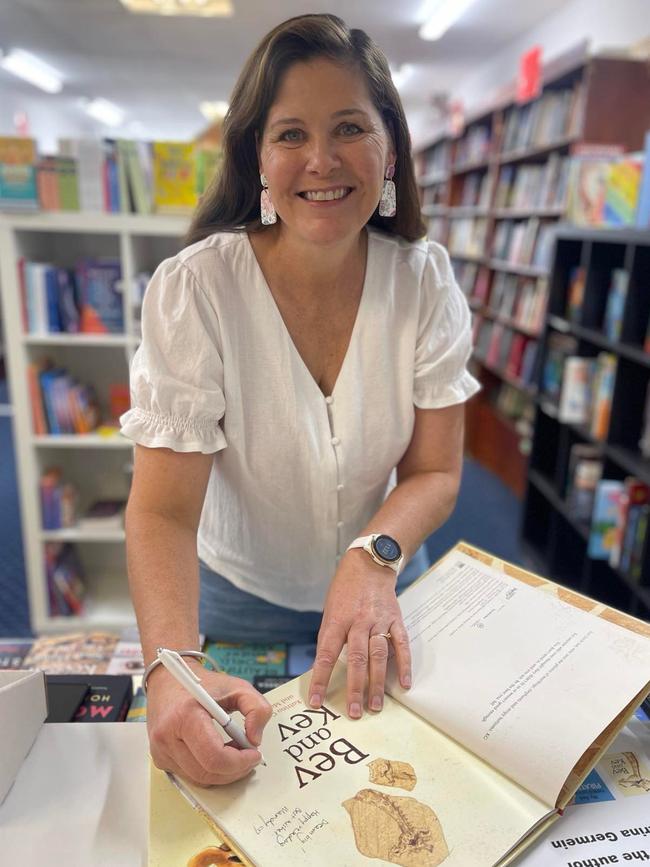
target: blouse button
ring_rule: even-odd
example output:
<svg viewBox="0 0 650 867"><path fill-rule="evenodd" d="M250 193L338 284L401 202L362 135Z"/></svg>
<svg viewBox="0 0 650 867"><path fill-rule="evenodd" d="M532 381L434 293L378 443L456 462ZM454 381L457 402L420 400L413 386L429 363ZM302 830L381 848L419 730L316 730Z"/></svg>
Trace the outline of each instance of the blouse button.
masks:
<svg viewBox="0 0 650 867"><path fill-rule="evenodd" d="M344 489L344 485L342 484L338 484L337 487L337 491L342 491Z"/></svg>
<svg viewBox="0 0 650 867"><path fill-rule="evenodd" d="M337 528L341 529L344 526L344 522L340 521L338 522L337 523Z"/></svg>
<svg viewBox="0 0 650 867"><path fill-rule="evenodd" d="M325 398L325 402L329 405L331 405L332 404L334 400L332 396L326 396Z"/></svg>
<svg viewBox="0 0 650 867"><path fill-rule="evenodd" d="M340 444L340 439L337 437L332 437L331 440L331 444L334 446L336 446Z"/></svg>

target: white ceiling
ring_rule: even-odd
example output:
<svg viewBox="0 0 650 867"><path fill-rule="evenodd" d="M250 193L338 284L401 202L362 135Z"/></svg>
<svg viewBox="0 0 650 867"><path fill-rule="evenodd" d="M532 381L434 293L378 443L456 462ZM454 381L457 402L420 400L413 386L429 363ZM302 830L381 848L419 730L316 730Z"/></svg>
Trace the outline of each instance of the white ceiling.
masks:
<svg viewBox="0 0 650 867"><path fill-rule="evenodd" d="M55 110L75 111L80 96L100 96L116 103L128 113L123 133L158 138L189 139L206 125L197 107L202 100L227 100L243 61L267 30L295 14L326 11L339 15L351 26L366 29L385 51L392 65L413 64L416 72L401 92L408 112L430 101L433 94L452 90L480 64L489 61L511 42L566 4L566 0L478 0L462 19L437 43L420 41L417 34L424 0L331 0L326 4L304 0L233 0L235 15L229 19L174 18L129 14L117 0L0 0L0 49L19 47L38 55L64 75L65 87L59 95L39 97ZM39 92L0 69L0 110L3 93L30 99Z"/></svg>

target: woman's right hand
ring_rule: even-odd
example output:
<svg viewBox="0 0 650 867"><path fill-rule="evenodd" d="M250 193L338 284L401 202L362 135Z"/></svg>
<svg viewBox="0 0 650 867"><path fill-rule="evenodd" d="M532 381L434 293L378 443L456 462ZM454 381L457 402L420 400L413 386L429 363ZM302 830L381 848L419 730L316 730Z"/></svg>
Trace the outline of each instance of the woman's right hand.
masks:
<svg viewBox="0 0 650 867"><path fill-rule="evenodd" d="M242 749L231 741L225 742L208 713L161 665L152 671L147 684L147 722L151 755L157 767L177 774L198 785L209 786L230 783L247 775L262 760L258 749ZM272 713L271 706L253 686L244 680L209 670L188 660L189 665L200 674L202 684L227 712L238 711L244 716L246 734L250 742L258 746L261 742L263 730Z"/></svg>

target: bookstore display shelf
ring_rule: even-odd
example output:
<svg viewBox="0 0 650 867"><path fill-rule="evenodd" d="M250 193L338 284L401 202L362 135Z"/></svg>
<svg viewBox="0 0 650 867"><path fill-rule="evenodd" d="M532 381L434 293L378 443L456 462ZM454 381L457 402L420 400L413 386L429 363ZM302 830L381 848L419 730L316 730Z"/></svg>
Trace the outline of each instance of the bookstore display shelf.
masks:
<svg viewBox="0 0 650 867"><path fill-rule="evenodd" d="M65 232L76 234L83 233L132 234L145 236L149 235L172 236L182 237L189 225L188 217L181 216L151 216L132 214L119 214L95 212L38 212L27 214L0 213L0 228L4 227L15 231L24 229L28 231Z"/></svg>
<svg viewBox="0 0 650 867"><path fill-rule="evenodd" d="M455 219L459 218L476 216L477 217L487 217L489 212L488 208L482 206L464 205L456 205L454 206L449 206L447 212L450 219Z"/></svg>
<svg viewBox="0 0 650 867"><path fill-rule="evenodd" d="M14 396L13 413L14 439L31 628L38 633L84 628L119 629L134 621L127 583L124 530L107 519L104 526L44 529L43 511L55 478L57 495L68 504L77 502L79 518L127 500L132 472L132 443L111 430L128 396L128 365L138 344L139 313L145 281L162 260L179 252L189 221L185 216L147 216L132 214L55 213L0 214L0 281L10 389ZM121 326L107 326L107 333L80 333L62 321L54 328L49 307L34 306L34 283L28 294L21 276L23 267L53 268L78 280L80 263L109 263L113 269L109 292ZM65 374L65 382L95 394L94 423L81 423L70 392L65 399L68 403L67 423L60 430L91 430L87 433L49 433L62 405L51 395L43 413L37 412L34 394L46 391L42 371ZM66 569L74 562L86 592L82 593L72 571L64 592L53 578L52 557L70 553ZM44 277L35 290L42 293L47 282ZM58 526L48 513L47 527ZM25 333L24 312L31 330Z"/></svg>
<svg viewBox="0 0 650 867"><path fill-rule="evenodd" d="M471 172L480 171L489 168L493 161L491 157L481 158L481 159L465 163L461 163L452 165L451 170L451 175L460 175L467 174Z"/></svg>
<svg viewBox="0 0 650 867"><path fill-rule="evenodd" d="M523 545L536 551L543 563L545 573L600 600L616 604L645 619L650 619L650 535L647 531L650 508L650 351L650 293L650 232L634 230L582 229L565 226L558 228L554 259L549 279L549 305L540 347L542 362L539 369L533 442L528 472L521 533Z"/></svg>
<svg viewBox="0 0 650 867"><path fill-rule="evenodd" d="M548 263L554 227L569 215L569 161L583 145L619 145L629 153L641 149L645 131L650 125L650 81L644 61L601 54L592 56L585 41L542 65L540 95L527 103L517 102L515 81L503 88L497 101L467 118L463 131L453 136L446 130L430 140L415 157L422 178L429 178L435 165L438 187L421 187L423 214L429 220L430 236L448 247L458 273L474 267L475 294L464 272L461 284L468 299L476 295L487 308L493 286L500 276L513 274L513 279L544 281L549 272ZM477 400L486 402L482 422L499 402L499 392L508 386L505 380L499 382L498 373L484 369L478 374L485 388ZM504 466L499 453L506 441L497 444L485 465L497 473ZM524 491L526 462L518 462L523 471L514 488ZM637 360L635 346L620 351L631 362ZM489 320L480 304L471 305L476 316ZM522 451L528 446L528 437L521 437ZM533 411L523 403L520 412ZM481 239L481 245L464 246ZM480 203L466 208L465 202ZM447 165L446 179L441 169ZM475 224L484 219L485 227ZM599 345L593 337L594 349Z"/></svg>
<svg viewBox="0 0 650 867"><path fill-rule="evenodd" d="M513 151L498 154L496 159L500 165L504 165L544 157L554 152L561 151L568 148L579 140L579 136L573 135L562 138L556 141L529 148L524 148Z"/></svg>
<svg viewBox="0 0 650 867"><path fill-rule="evenodd" d="M550 315L548 319L550 327L554 330L568 334L572 334L586 342L626 358L642 366L650 367L650 354L639 347L609 339L599 331L572 323L560 316Z"/></svg>
<svg viewBox="0 0 650 867"><path fill-rule="evenodd" d="M107 574L94 584L84 606L83 612L78 615L48 617L47 632L58 633L78 630L91 631L96 630L119 631L135 623L135 616L129 596L124 576Z"/></svg>
<svg viewBox="0 0 650 867"><path fill-rule="evenodd" d="M503 369L490 363L485 358L475 353L472 358L488 371L493 374L517 390L525 393L532 397L536 395L537 391L537 387L533 385L529 385L523 382Z"/></svg>
<svg viewBox="0 0 650 867"><path fill-rule="evenodd" d="M23 335L22 340L27 346L48 345L55 346L102 347L131 347L137 338L132 336L112 334L59 334L55 333L45 334L31 334Z"/></svg>
<svg viewBox="0 0 650 867"><path fill-rule="evenodd" d="M417 178L417 182L420 187L425 187L435 185L435 184L446 183L448 175L446 171L437 171L425 175L421 175Z"/></svg>
<svg viewBox="0 0 650 867"><path fill-rule="evenodd" d="M529 474L529 481L553 506L575 530L582 539L584 543L588 543L590 532L590 525L575 519L569 506L555 491L551 482L532 469ZM629 579L627 574L615 567L609 567L615 572L618 579L631 593L635 594L646 608L650 610L650 588L639 586Z"/></svg>
<svg viewBox="0 0 650 867"><path fill-rule="evenodd" d="M449 250L449 255L451 259L457 259L478 264L484 264L486 261L485 256L469 252L464 252L453 248Z"/></svg>
<svg viewBox="0 0 650 867"><path fill-rule="evenodd" d="M564 216L565 208L561 207L550 207L548 208L528 208L524 209L512 208L496 208L491 212L495 219L525 219L533 217L555 219Z"/></svg>
<svg viewBox="0 0 650 867"><path fill-rule="evenodd" d="M488 308L481 306L483 317L499 323L510 329L521 333L536 340L539 336L539 331L524 325L512 318L504 316Z"/></svg>
<svg viewBox="0 0 650 867"><path fill-rule="evenodd" d="M38 448L87 449L131 449L133 445L131 441L119 435L104 436L97 434L89 433L87 434L54 434L32 435L30 439L33 445Z"/></svg>
<svg viewBox="0 0 650 867"><path fill-rule="evenodd" d="M423 213L427 216L443 216L447 215L450 206L444 205L438 205L432 204L430 205L424 205L422 209Z"/></svg>
<svg viewBox="0 0 650 867"><path fill-rule="evenodd" d="M540 491L543 495L553 506L575 529L585 542L588 542L589 532L589 526L583 522L576 520L572 517L571 511L565 500L560 497L554 489L552 482L545 478L542 474L531 469L528 477L531 484Z"/></svg>
<svg viewBox="0 0 650 867"><path fill-rule="evenodd" d="M54 530L41 530L40 537L43 542L75 542L84 543L125 542L125 533L124 529L101 530L103 529L91 530L72 527Z"/></svg>
<svg viewBox="0 0 650 867"><path fill-rule="evenodd" d="M546 276L549 271L545 268L528 265L512 263L505 260L493 259L489 259L489 266L492 270L505 272L521 276L536 277Z"/></svg>

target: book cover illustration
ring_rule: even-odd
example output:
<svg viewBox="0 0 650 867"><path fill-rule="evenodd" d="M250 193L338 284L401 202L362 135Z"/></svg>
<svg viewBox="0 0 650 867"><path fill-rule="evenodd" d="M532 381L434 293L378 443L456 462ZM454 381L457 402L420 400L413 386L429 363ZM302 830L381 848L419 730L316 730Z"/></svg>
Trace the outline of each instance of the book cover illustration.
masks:
<svg viewBox="0 0 650 867"><path fill-rule="evenodd" d="M124 330L124 318L122 292L122 274L120 261L89 260L80 264L77 269L77 276L81 301L80 330L85 333L108 333L121 334Z"/></svg>
<svg viewBox="0 0 650 867"><path fill-rule="evenodd" d="M269 645L221 642L208 642L204 648L204 652L215 662L219 669L226 671L231 676L239 677L253 684L254 676L283 676L287 674L287 645L282 643Z"/></svg>
<svg viewBox="0 0 650 867"><path fill-rule="evenodd" d="M169 142L155 141L152 146L153 158L153 202L154 210L159 213L181 213L191 211L197 204L197 176L194 144L185 142Z"/></svg>
<svg viewBox="0 0 650 867"><path fill-rule="evenodd" d="M634 226L636 217L643 170L643 160L641 156L629 155L611 164L607 173L603 214L605 223L614 226Z"/></svg>
<svg viewBox="0 0 650 867"><path fill-rule="evenodd" d="M24 662L23 668L39 668L47 673L58 674L74 673L83 674L96 674L105 673L118 640L118 635L100 632L74 633L55 636L46 636L36 639Z"/></svg>
<svg viewBox="0 0 650 867"><path fill-rule="evenodd" d="M636 753L631 751L627 751L607 756L611 776L616 781L616 785L622 790L625 795L637 795L650 792L650 771L640 761Z"/></svg>
<svg viewBox="0 0 650 867"><path fill-rule="evenodd" d="M603 479L598 484L596 489L588 547L588 556L593 559L609 560L611 551L616 542L616 532L620 498L624 489L623 481Z"/></svg>
<svg viewBox="0 0 650 867"><path fill-rule="evenodd" d="M0 640L0 670L18 670L24 668L24 660L28 653L33 643L33 639L11 639L10 638Z"/></svg>
<svg viewBox="0 0 650 867"><path fill-rule="evenodd" d="M22 211L27 210L36 210L38 206L38 197L36 167L36 149L35 140L28 138L7 136L0 138L0 203L3 207Z"/></svg>
<svg viewBox="0 0 650 867"><path fill-rule="evenodd" d="M629 280L629 272L624 269L616 269L612 270L610 287L608 293L605 312L604 323L605 334L611 341L619 341L621 337Z"/></svg>

